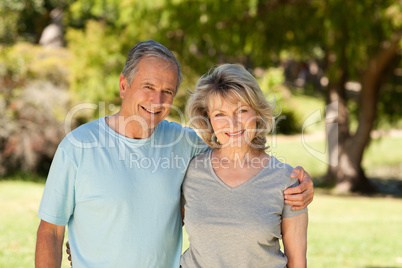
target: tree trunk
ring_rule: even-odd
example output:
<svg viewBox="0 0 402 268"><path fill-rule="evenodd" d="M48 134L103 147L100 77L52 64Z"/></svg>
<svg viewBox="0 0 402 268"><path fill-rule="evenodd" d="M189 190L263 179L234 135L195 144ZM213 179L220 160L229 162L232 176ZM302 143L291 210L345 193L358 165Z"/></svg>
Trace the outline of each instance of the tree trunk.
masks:
<svg viewBox="0 0 402 268"><path fill-rule="evenodd" d="M327 177L327 181L335 184L337 193L359 192L370 193L377 191L372 184L367 178L361 166L363 154L370 140L370 134L377 116L377 109L378 95L381 88L392 68L389 68L393 63L396 58L399 48L399 42L401 38L401 33L395 35L393 40L384 45L375 57L370 60L368 66L361 79L362 88L360 93L359 114L359 122L357 130L352 136L349 131L348 112L346 105L346 91L344 87L345 80L342 75L338 77L340 82L330 87L328 93L327 104L338 102L338 118L334 121L338 124L337 128L328 128L330 164L328 170ZM339 69L341 73L346 71L344 71L341 64ZM338 130L338 134L333 132Z"/></svg>

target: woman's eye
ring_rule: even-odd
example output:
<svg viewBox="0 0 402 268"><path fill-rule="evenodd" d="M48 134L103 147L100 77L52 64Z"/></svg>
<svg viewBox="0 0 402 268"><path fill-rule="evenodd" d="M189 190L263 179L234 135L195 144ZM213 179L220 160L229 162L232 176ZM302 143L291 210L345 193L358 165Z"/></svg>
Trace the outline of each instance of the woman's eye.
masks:
<svg viewBox="0 0 402 268"><path fill-rule="evenodd" d="M215 117L222 117L224 115L220 113L218 114L216 114Z"/></svg>
<svg viewBox="0 0 402 268"><path fill-rule="evenodd" d="M244 113L248 111L249 110L243 109L239 111L241 112L239 113Z"/></svg>

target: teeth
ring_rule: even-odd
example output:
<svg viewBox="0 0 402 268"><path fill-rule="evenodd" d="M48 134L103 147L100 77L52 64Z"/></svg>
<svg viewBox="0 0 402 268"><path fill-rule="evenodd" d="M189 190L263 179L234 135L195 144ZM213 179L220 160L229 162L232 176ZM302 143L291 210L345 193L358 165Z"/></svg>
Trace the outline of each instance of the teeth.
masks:
<svg viewBox="0 0 402 268"><path fill-rule="evenodd" d="M244 130L240 130L242 131L239 131L235 133L232 134L228 133L228 135L233 136L239 135L240 134L244 132Z"/></svg>
<svg viewBox="0 0 402 268"><path fill-rule="evenodd" d="M158 112L154 112L152 111L147 109L147 108L140 106L145 110L149 112L150 113L155 114Z"/></svg>

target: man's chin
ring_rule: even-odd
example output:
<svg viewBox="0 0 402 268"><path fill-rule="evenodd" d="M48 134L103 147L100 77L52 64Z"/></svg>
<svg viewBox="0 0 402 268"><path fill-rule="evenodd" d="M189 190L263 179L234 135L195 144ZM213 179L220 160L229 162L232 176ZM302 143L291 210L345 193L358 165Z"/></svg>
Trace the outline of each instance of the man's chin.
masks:
<svg viewBox="0 0 402 268"><path fill-rule="evenodd" d="M162 119L158 119L160 120L147 120L147 124L149 128L149 129L153 129L164 120Z"/></svg>

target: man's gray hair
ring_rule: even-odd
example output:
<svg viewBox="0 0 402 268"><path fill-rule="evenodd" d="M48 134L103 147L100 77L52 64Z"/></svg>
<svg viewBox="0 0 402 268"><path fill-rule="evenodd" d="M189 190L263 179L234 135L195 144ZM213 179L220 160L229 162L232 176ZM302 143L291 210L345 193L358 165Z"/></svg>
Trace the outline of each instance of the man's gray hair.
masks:
<svg viewBox="0 0 402 268"><path fill-rule="evenodd" d="M127 81L130 86L138 70L138 64L143 57L155 57L169 62L177 66L178 73L176 91L177 92L180 86L182 79L181 69L179 63L177 59L171 51L161 44L153 40L148 40L137 43L130 51L127 58L122 74L126 77Z"/></svg>

